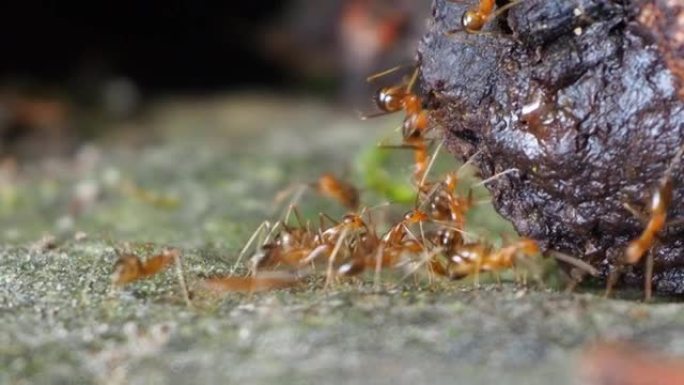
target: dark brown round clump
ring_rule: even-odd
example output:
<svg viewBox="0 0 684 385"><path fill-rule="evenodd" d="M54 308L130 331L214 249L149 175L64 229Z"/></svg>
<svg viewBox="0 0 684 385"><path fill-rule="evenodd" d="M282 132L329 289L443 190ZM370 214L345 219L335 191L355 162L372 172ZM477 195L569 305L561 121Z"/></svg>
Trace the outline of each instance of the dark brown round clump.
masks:
<svg viewBox="0 0 684 385"><path fill-rule="evenodd" d="M519 170L488 183L497 210L511 221L521 234L539 241L546 248L580 257L605 273L619 260L629 242L643 230L643 223L624 207L625 203L647 211L648 201L673 156L684 141L684 104L679 97L681 87L675 66L678 55L664 39L674 35L662 32L663 20L672 25L671 12L663 11L672 1L550 0L525 0L486 26L482 34L446 33L457 28L462 14L475 2L435 0L431 25L419 48L424 92L434 109L432 117L436 124L445 127L448 146L453 153L464 159L478 152L476 162L485 178L512 168ZM672 223L654 248L656 264L654 282L657 291L684 294L684 226ZM684 218L684 165L673 170L674 196L668 215L673 221ZM640 263L623 275L623 283L640 286L644 280ZM656 10L669 17L657 19Z"/></svg>

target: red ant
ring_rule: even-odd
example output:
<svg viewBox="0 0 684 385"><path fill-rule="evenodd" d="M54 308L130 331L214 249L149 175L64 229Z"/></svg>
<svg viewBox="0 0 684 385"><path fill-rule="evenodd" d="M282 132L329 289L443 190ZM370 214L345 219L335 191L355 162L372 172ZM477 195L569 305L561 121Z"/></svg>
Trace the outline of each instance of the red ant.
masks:
<svg viewBox="0 0 684 385"><path fill-rule="evenodd" d="M488 21L495 18L511 7L523 0L513 1L501 7L495 12L496 2L495 0L480 0L477 5L467 10L462 16L461 21L461 25L464 30L469 33L476 33L481 31ZM450 34L460 31L458 30L449 31ZM453 2L454 0L449 0Z"/></svg>
<svg viewBox="0 0 684 385"><path fill-rule="evenodd" d="M143 262L137 255L131 254L125 254L121 255L115 264L113 273L111 278L113 286L122 286L132 282L150 277L164 270L172 264L176 264L179 284L185 301L188 306L191 306L190 296L185 279L179 250L173 249L166 250L159 254L148 258Z"/></svg>
<svg viewBox="0 0 684 385"><path fill-rule="evenodd" d="M479 272L490 272L495 273L500 270L514 267L523 259L539 254L540 250L538 245L535 241L524 238L517 242L495 251L489 245L479 242L460 245L459 247L455 248L455 252L445 253L447 260L447 266L434 262L431 266L435 272L451 279L461 279L474 274L476 285L479 281Z"/></svg>
<svg viewBox="0 0 684 385"><path fill-rule="evenodd" d="M658 233L665 227L667 215L667 210L671 202L672 198L673 183L669 175L660 181L658 186L651 198L650 210L651 214L650 218L645 228L640 236L636 239L630 242L625 252L625 263L630 264L636 264L643 256L654 244Z"/></svg>
<svg viewBox="0 0 684 385"><path fill-rule="evenodd" d="M340 266L338 270L338 274L343 275L356 275L369 268L375 266L377 269L396 266L399 262L403 253L417 253L425 250L423 245L414 235L413 239L405 239L407 234L410 234L409 226L416 224L421 224L430 219L425 213L417 209L415 209L405 214L403 219L390 228L380 239L375 238L370 242L366 242L366 247L360 249L361 253L355 253L350 261Z"/></svg>
<svg viewBox="0 0 684 385"><path fill-rule="evenodd" d="M277 223L273 228L272 233L277 227L282 227L282 231L277 232L272 242L265 242L257 252L251 257L251 270L254 275L259 270L265 268L271 268L280 264L284 264L294 267L299 267L303 261L311 252L315 248L319 241L315 233L311 231L309 223L305 227L299 212L295 206L290 206L284 220ZM287 224L291 212L295 214L298 226L292 227ZM246 252L246 246L242 251L241 256ZM257 232L262 228L261 225ZM253 235L250 242L254 237Z"/></svg>
<svg viewBox="0 0 684 385"><path fill-rule="evenodd" d="M150 277L162 271L175 262L179 254L177 250L165 251L162 253L148 258L143 262L137 255L131 254L122 254L114 265L114 271L112 275L112 284L120 286L142 279Z"/></svg>
<svg viewBox="0 0 684 385"><path fill-rule="evenodd" d="M465 217L467 212L473 205L472 189L466 199L457 195L456 191L458 183L458 172L453 172L448 174L443 181L431 186L430 191L425 191L428 189L423 189L422 193L430 209L430 214L433 219L440 221L449 221L453 223L455 227L462 230L465 226Z"/></svg>
<svg viewBox="0 0 684 385"><path fill-rule="evenodd" d="M645 299L650 301L652 294L653 258L652 253L648 253L656 242L658 235L667 225L667 210L672 200L673 188L672 176L673 168L679 163L684 151L684 146L682 146L675 155L669 165L659 182L651 198L650 207L650 216L643 231L640 236L629 243L626 249L620 265L624 264L633 265L639 262L647 252L646 270L644 274L644 283ZM610 294L612 287L617 279L622 266L618 266L615 270L612 271L608 279L606 291L606 297Z"/></svg>
<svg viewBox="0 0 684 385"><path fill-rule="evenodd" d="M486 256L483 262L481 269L484 271L489 271L495 273L499 270L513 268L517 266L520 262L527 261L532 257L541 253L538 243L533 240L526 238L522 238L513 244L504 247ZM499 279L497 274L497 280Z"/></svg>
<svg viewBox="0 0 684 385"><path fill-rule="evenodd" d="M360 194L358 189L352 184L341 179L330 173L324 173L314 182L304 184L300 183L292 185L281 191L276 195L275 202L278 203L285 199L286 196L294 195L288 207L293 207L307 188L311 188L324 197L329 198L338 202L347 209L354 211L358 209L360 201Z"/></svg>
<svg viewBox="0 0 684 385"><path fill-rule="evenodd" d="M429 218L427 214L417 209L415 209L406 213L403 219L390 228L382 238L383 244L387 246L393 246L401 244L409 232L409 226L416 224L421 224L429 220Z"/></svg>
<svg viewBox="0 0 684 385"><path fill-rule="evenodd" d="M402 134L405 140L414 137L421 136L428 131L429 123L428 112L422 106L422 101L420 97L410 91L410 82L408 86L395 86L385 87L378 90L375 97L375 101L378 108L386 113L391 113L398 112L403 110L406 115L402 127Z"/></svg>
<svg viewBox="0 0 684 385"><path fill-rule="evenodd" d="M416 94L411 91L419 75L419 69L416 69L408 83L405 85L398 85L380 88L376 93L374 98L376 105L382 112L379 114L362 117L363 119L395 112L404 111L405 117L401 127L403 140L403 144L396 146L384 145L381 147L392 148L407 148L413 150L415 161L414 179L418 184L422 180L428 166L429 158L427 145L425 136L431 128L429 124L429 115L428 110L424 109L422 99ZM376 77L372 75L369 79ZM399 67L395 67L392 71Z"/></svg>
<svg viewBox="0 0 684 385"><path fill-rule="evenodd" d="M357 188L350 184L341 180L330 173L326 173L321 175L315 185L316 190L322 195L333 199L339 202L348 209L354 211L358 209L359 205L359 192Z"/></svg>

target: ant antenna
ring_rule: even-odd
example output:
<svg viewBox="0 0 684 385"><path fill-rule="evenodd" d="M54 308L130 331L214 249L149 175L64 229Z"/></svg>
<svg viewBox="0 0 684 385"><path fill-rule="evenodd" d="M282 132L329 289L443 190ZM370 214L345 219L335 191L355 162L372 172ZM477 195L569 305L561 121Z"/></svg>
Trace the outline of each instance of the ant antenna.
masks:
<svg viewBox="0 0 684 385"><path fill-rule="evenodd" d="M470 156L466 162L465 162L459 167L458 172L459 172L467 166L473 163L476 157L482 153L482 151L481 149L477 151L472 155Z"/></svg>
<svg viewBox="0 0 684 385"><path fill-rule="evenodd" d="M382 259L384 251L384 245L385 244L381 243L376 252L375 259L375 267L373 283L374 290L379 290L380 284L380 277L382 265Z"/></svg>
<svg viewBox="0 0 684 385"><path fill-rule="evenodd" d="M179 284L185 302L187 307L191 308L192 304L189 293L188 288L185 277L185 271L183 265L183 259L177 249L172 250L167 252L171 253L176 266L176 271Z"/></svg>
<svg viewBox="0 0 684 385"><path fill-rule="evenodd" d="M360 120L364 121L367 120L388 115L391 113L383 111L369 114L364 114L362 111L356 110L356 113Z"/></svg>
<svg viewBox="0 0 684 385"><path fill-rule="evenodd" d="M515 0L517 1L512 1L498 8L492 15L490 19L491 20L493 20L497 18L502 14L514 6L518 5L518 4L523 2L525 0Z"/></svg>
<svg viewBox="0 0 684 385"><path fill-rule="evenodd" d="M477 187L483 185L492 181L502 176L515 172L519 172L520 170L516 168L513 168L506 170L496 174L492 176L473 185L473 187Z"/></svg>
<svg viewBox="0 0 684 385"><path fill-rule="evenodd" d="M385 76L395 72L404 67L408 66L410 64L400 64L396 66L395 66L383 71L374 74L367 77L366 80L367 82L371 82L377 79Z"/></svg>
<svg viewBox="0 0 684 385"><path fill-rule="evenodd" d="M429 173L434 165L435 162L445 142L445 138L439 142L439 143L435 150L427 167L420 181L419 186L423 186L426 180Z"/></svg>
<svg viewBox="0 0 684 385"><path fill-rule="evenodd" d="M408 94L409 93L410 93L417 80L419 73L420 70L419 67L416 67L410 80L407 84L406 90Z"/></svg>

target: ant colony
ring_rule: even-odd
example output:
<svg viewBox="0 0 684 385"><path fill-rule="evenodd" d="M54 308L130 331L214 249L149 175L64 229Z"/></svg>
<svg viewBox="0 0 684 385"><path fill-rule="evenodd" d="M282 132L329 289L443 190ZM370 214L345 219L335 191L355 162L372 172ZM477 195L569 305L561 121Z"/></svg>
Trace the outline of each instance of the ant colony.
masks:
<svg viewBox="0 0 684 385"><path fill-rule="evenodd" d="M338 219L323 213L319 214L317 226L303 218L293 202L285 214L275 222L263 222L252 235L237 258L233 272L245 261L248 274L218 276L200 279L201 287L220 292L254 292L292 287L305 282L315 283L318 272L325 274L325 288L342 279L372 272L374 285L378 285L381 273L386 270L399 271L401 277L425 277L431 282L436 279L456 280L471 277L476 286L482 273L489 274L499 281L499 272L513 268L515 280L526 285L530 271L539 281L539 258L542 250L535 240L524 238L506 241L498 247L466 231L467 213L476 203L471 190L463 195L458 189L462 171L477 157L477 152L457 170L433 180L429 174L442 143L430 155L430 147L436 140L428 111L419 95L413 91L420 73L417 67L409 78L396 85L380 88L375 95L375 104L381 112L361 117L365 119L401 111L404 116L399 144L379 144L383 147L412 150L414 162L412 177L415 199L414 207L382 232L373 220L373 208L361 208L359 189L330 173L322 174L316 182L294 187L309 188L321 195L336 201L350 212ZM672 194L672 169L682 155L680 150L655 190L643 233L627 245L622 266L638 263L645 254L652 268L652 257L648 252L666 223L666 213ZM116 264L112 282L116 285L122 285L151 276L174 264L178 267L178 278L188 304L190 300L178 251L169 251L142 261L135 255L123 254ZM461 31L472 33L481 30L485 24L520 1L511 2L497 10L494 0L483 0L463 14ZM555 258L573 266L586 274L598 276L597 269L574 257L553 253ZM479 183L484 184L518 170L511 169ZM646 274L646 296L650 297L651 274ZM400 68L396 67L368 78L374 80ZM607 293L611 289L620 270L608 280Z"/></svg>

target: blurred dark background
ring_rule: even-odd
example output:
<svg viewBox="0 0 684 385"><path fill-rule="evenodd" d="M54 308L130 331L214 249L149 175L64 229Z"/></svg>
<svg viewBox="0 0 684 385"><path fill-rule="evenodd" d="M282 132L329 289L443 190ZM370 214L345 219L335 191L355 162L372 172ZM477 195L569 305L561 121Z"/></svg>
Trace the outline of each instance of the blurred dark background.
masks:
<svg viewBox="0 0 684 385"><path fill-rule="evenodd" d="M0 7L0 33L3 39L0 67L0 151L13 152L16 144L36 139L50 143L69 134L78 137L97 131L78 122L82 116L124 119L132 117L149 101L163 95L190 95L201 96L250 91L263 91L292 95L307 95L332 101L339 105L356 106L366 104L372 87L364 83L365 75L394 65L413 62L416 43L423 30L430 3L426 0L266 0L248 2L166 1L69 2L29 1L7 2ZM40 143L33 148L49 148Z"/></svg>
<svg viewBox="0 0 684 385"><path fill-rule="evenodd" d="M259 46L259 35L263 29L279 18L293 1L264 0L248 2L163 1L162 2L131 1L99 2L24 1L8 4L0 28L3 36L8 37L0 66L3 77L24 77L43 82L61 82L86 75L124 74L145 90L206 90L238 84L276 84L282 82L285 70L275 62L266 60Z"/></svg>

